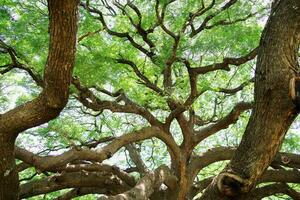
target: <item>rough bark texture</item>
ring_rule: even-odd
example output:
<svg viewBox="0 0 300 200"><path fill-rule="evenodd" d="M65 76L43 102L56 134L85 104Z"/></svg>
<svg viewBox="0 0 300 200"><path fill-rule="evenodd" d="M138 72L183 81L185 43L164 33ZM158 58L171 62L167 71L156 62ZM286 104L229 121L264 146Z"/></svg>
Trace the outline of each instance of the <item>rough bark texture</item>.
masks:
<svg viewBox="0 0 300 200"><path fill-rule="evenodd" d="M160 187L161 184L164 183L171 189L176 185L177 180L168 167L164 165L163 165L159 167L153 172L149 173L141 179L139 181L136 185L136 186L129 190L124 193L113 196L108 197L106 196L101 197L97 200L148 200L153 193L156 188Z"/></svg>
<svg viewBox="0 0 300 200"><path fill-rule="evenodd" d="M0 198L1 200L10 199L15 200L13 199L18 199L18 174L14 168L15 164L14 149L14 142L15 141L10 138L6 137L6 138L1 135L0 140L1 145L0 146L0 160L1 158L0 165Z"/></svg>
<svg viewBox="0 0 300 200"><path fill-rule="evenodd" d="M43 123L57 116L66 104L68 99L68 92L74 60L77 25L77 0L49 0L50 28L50 44L49 55L45 70L45 80L39 79L30 68L17 61L18 57L13 48L0 40L0 53L10 54L12 63L0 67L0 75L16 68L24 70L44 89L38 98L0 116L0 199L18 199L18 185L17 174L31 167L35 168L36 172L55 173L51 176L35 178L35 174L31 177L24 178L20 187L19 198L25 198L65 189L72 189L56 199L68 199L90 193L101 194L100 199L128 199L175 200L192 199L208 187L201 199L209 200L228 199L258 199L272 194L283 193L295 199L299 198L299 193L291 189L286 183L300 183L300 172L288 168L300 168L300 155L286 154L279 153L274 157L289 125L297 114L296 107L288 97L289 81L295 74L293 69L297 68L297 54L299 40L300 0L276 0L268 23L262 37L260 48L256 48L246 55L238 58L225 57L222 62L196 67L194 59L180 58L183 35L187 32L187 27L191 26L192 36L198 34L205 29L210 29L215 26L232 24L241 20L213 22L213 18L235 4L238 0L229 0L219 4L213 1L206 8L204 4L194 13L190 13L190 17L183 26L180 35L167 28L171 21L164 17L167 8L174 0L164 2L157 0L155 4L157 23L151 30L145 30L142 24L142 14L132 0L125 5L113 1L122 14L126 14L126 7L132 9L140 20L136 23L128 14L129 21L137 31L133 36L131 31L127 32L118 32L118 27L110 29L102 12L107 6L95 1L82 1L81 5L97 20L102 24L103 29L109 36L121 38L144 54L155 64L156 57L155 42L147 35L154 33L154 29L162 28L159 33L175 39L166 60L162 85L147 77L139 64L121 56L116 61L129 67L143 85L165 99L165 103L169 106L169 115L163 120L159 115L151 113L157 109L139 105L123 90L111 92L96 86L90 88L82 84L79 78L73 78L72 82L78 91L77 99L86 107L99 114L106 110L137 115L148 121L150 125L117 137L107 137L78 145L58 155L41 156L14 146L15 139L20 132ZM222 117L214 113L211 119L207 119L193 110L192 105L206 91L197 87L197 77L219 70L229 71L232 65L239 66L253 59L259 53L255 84L255 105L248 102L238 102L227 115ZM196 148L203 140L237 122L242 112L254 107L254 111L239 149L221 147L210 149L201 154ZM143 157L134 143L157 137L167 148L171 161L171 168L162 165L153 171L149 170L143 162ZM175 63L182 63L186 68L190 81L190 93L186 100L178 101L172 97L174 93L177 80L173 75ZM200 181L196 177L202 169L216 162L230 159L235 155L231 163L217 178L210 177ZM130 158L135 165L123 170L103 163L123 147L127 148ZM183 138L182 144L173 136L173 120L178 122ZM232 89L221 89L220 92L232 95L241 90L248 82ZM260 187L248 192L256 183L266 183L268 182L283 183ZM139 172L141 178L136 181L131 172ZM14 154L22 163L15 167ZM100 93L110 96L111 100L103 100ZM150 46L150 50L140 43L141 39ZM273 159L271 165L274 170L264 171ZM199 29L196 27L203 17L205 18ZM84 34L80 40L89 35L101 30ZM216 99L214 110L219 105Z"/></svg>
<svg viewBox="0 0 300 200"><path fill-rule="evenodd" d="M15 162L14 153L14 142L19 133L27 129L44 123L56 117L64 107L68 100L68 88L70 84L71 76L75 58L77 26L77 14L79 1L75 0L68 0L64 1L58 0L49 0L48 3L50 23L50 42L48 58L45 69L45 84L44 89L40 95L35 99L0 116L0 140L1 144L0 149L0 199L3 200L9 199L11 200L18 199L18 176L14 169Z"/></svg>
<svg viewBox="0 0 300 200"><path fill-rule="evenodd" d="M281 144L288 129L298 113L295 106L289 96L289 82L292 77L296 75L294 69L298 69L297 55L300 39L300 0L282 0L276 2L272 9L269 19L262 36L258 56L255 78L255 103L252 115L241 142L233 158L228 166L221 175L219 175L211 186L207 190L201 199L209 200L210 199L227 199L223 196L237 196L241 193L247 192L254 186L256 182L272 161Z"/></svg>

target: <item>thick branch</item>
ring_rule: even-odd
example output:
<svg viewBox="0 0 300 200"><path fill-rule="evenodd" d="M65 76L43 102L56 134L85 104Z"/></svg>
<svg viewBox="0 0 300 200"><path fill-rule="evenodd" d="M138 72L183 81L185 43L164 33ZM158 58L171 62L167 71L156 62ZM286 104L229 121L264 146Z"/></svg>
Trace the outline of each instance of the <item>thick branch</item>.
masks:
<svg viewBox="0 0 300 200"><path fill-rule="evenodd" d="M157 136L160 132L159 128L153 127L147 127L137 131L133 132L119 137L115 139L109 144L100 149L92 150L87 149L83 148L74 148L68 151L56 156L39 156L32 153L27 150L16 147L16 158L17 158L33 166L42 171L53 171L57 170L66 165L77 160L85 160L101 162L104 160L109 158L122 147L133 142L151 138Z"/></svg>
<svg viewBox="0 0 300 200"><path fill-rule="evenodd" d="M147 173L148 171L147 167L143 161L141 156L137 149L134 145L135 144L129 144L125 146L129 153L129 155L132 161L133 161L137 168L139 173L141 173L141 175L143 175Z"/></svg>
<svg viewBox="0 0 300 200"><path fill-rule="evenodd" d="M74 199L76 197L83 196L89 194L108 194L110 191L111 193L110 189L94 187L82 187L74 189L73 189L58 197L53 200L67 200Z"/></svg>
<svg viewBox="0 0 300 200"><path fill-rule="evenodd" d="M198 173L199 171L213 163L226 160L230 160L234 154L236 150L236 148L224 147L215 147L217 148L210 149L206 152L198 156L191 157L191 161L188 168L188 173L190 176L191 181L193 181L195 177ZM277 153L277 154L274 160L271 165L277 165L299 169L300 169L300 155L287 153Z"/></svg>
<svg viewBox="0 0 300 200"><path fill-rule="evenodd" d="M258 183L269 183L273 182L292 183L300 183L300 174L298 171L294 170L268 170L262 175L258 181ZM212 177L205 179L196 184L196 188L193 188L192 195L193 196L194 196L198 193L203 191L202 190L206 188L206 190L204 191L210 190L212 189L210 185L216 181L217 177ZM212 193L208 193L204 192L204 195L203 195L199 198L196 200L202 200L211 199L211 196L212 198L214 194ZM250 199L252 193L248 193L244 194L241 196L235 198L244 200L247 196ZM230 200L233 198L231 197L227 197L223 194L220 198L221 199L226 200ZM300 194L295 193L295 191L290 192L295 196ZM282 192L278 191L277 194ZM256 189L252 190L255 191Z"/></svg>
<svg viewBox="0 0 300 200"><path fill-rule="evenodd" d="M300 199L300 193L297 192L291 188L286 184L282 183L278 183L280 184L273 184L262 187L257 188L251 191L249 194L245 195L245 200L260 200L266 197L267 197L278 194L285 194L291 197L296 200L299 199Z"/></svg>
<svg viewBox="0 0 300 200"><path fill-rule="evenodd" d="M153 193L156 188L159 188L162 183L165 183L170 189L174 189L175 186L177 181L176 177L175 177L167 166L160 166L160 167L156 169L153 173L149 173L142 178L137 184L135 187L128 191L124 193L114 196L104 197L100 197L99 200L125 200L129 199L134 200L149 199L149 198Z"/></svg>
<svg viewBox="0 0 300 200"><path fill-rule="evenodd" d="M123 192L129 189L130 187L118 177L110 172L105 171L99 172L90 172L82 171L80 172L73 172L54 175L43 179L32 181L21 185L20 190L20 198L26 198L55 191L68 188L92 187L105 188L110 193L114 193L114 194L118 193Z"/></svg>

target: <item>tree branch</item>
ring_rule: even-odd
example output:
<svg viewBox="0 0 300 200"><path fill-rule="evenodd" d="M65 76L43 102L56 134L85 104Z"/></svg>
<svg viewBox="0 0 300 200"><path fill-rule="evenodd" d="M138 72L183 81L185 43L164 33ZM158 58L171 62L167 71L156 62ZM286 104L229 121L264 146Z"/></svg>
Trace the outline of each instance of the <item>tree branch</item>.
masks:
<svg viewBox="0 0 300 200"><path fill-rule="evenodd" d="M142 176L148 172L147 166L145 164L142 159L140 154L135 146L135 144L131 143L133 144L129 144L124 147L128 150L129 154L129 155L131 159L134 163L136 166L138 170L138 171Z"/></svg>
<svg viewBox="0 0 300 200"><path fill-rule="evenodd" d="M70 188L91 187L104 188L111 193L115 194L126 191L131 187L128 185L117 176L111 173L106 171L96 172L89 172L81 171L79 172L74 172L58 174L45 178L38 180L33 181L20 185L20 198L26 198L55 191L63 189Z"/></svg>
<svg viewBox="0 0 300 200"><path fill-rule="evenodd" d="M177 180L177 178L172 175L172 173L168 167L163 165L163 166L158 167L155 171L146 175L139 181L135 187L124 193L116 195L117 196L106 196L98 198L98 200L122 200L129 199L134 200L149 199L149 198L157 188L159 188L162 183L165 183L171 190L175 187Z"/></svg>
<svg viewBox="0 0 300 200"><path fill-rule="evenodd" d="M236 0L230 0L222 7L221 8L221 9L216 12L205 17L205 18L202 23L199 27L195 29L193 25L192 27L191 25L192 31L190 35L190 37L193 37L199 33L204 30L207 25L208 22L216 16L223 12L224 11L228 9L232 6L238 1ZM214 0L211 5L213 6L214 4Z"/></svg>
<svg viewBox="0 0 300 200"><path fill-rule="evenodd" d="M143 53L151 59L152 59L155 54L151 51L149 51L139 44L133 39L128 32L117 32L110 29L109 28L106 23L103 15L101 11L97 9L90 6L89 4L81 3L80 5L89 12L98 15L97 19L99 20L104 28L107 32L110 35L122 38L126 38L131 44L134 47Z"/></svg>
<svg viewBox="0 0 300 200"><path fill-rule="evenodd" d="M258 181L258 183L283 182L281 183L300 183L300 175L299 171L291 170L267 170ZM192 196L194 196L198 193L202 192L204 188L208 188L209 185L215 181L216 177L211 177L197 183L197 188L193 188ZM251 193L240 195L239 198L252 200L251 198L253 193L249 192ZM297 191L289 190L292 191L288 194L292 194L294 197L298 197L299 193L294 193ZM207 195L206 193L204 197L203 195L199 198L197 198L197 200L201 200L205 197L206 199ZM223 199L228 199L228 197L224 196L223 195ZM282 193L282 191L279 191L274 194ZM254 189L253 192L255 191L259 191L259 187L258 190ZM254 194L258 194L260 193L256 193ZM199 190L196 189L199 188Z"/></svg>
<svg viewBox="0 0 300 200"><path fill-rule="evenodd" d="M44 87L44 82L42 78L38 73L34 72L34 70L25 64L21 63L19 60L20 56L19 56L14 48L8 45L3 41L0 38L0 48L4 49L4 53L8 53L10 56L12 63L1 66L0 67L0 68L4 68L4 69L0 71L0 75L1 73L2 75L12 70L13 69L20 69L25 71L28 73L38 86L43 87Z"/></svg>
<svg viewBox="0 0 300 200"><path fill-rule="evenodd" d="M296 200L299 199L300 199L300 193L297 192L284 183L276 183L278 184L273 184L257 188L256 188L249 193L250 194L245 195L245 200L260 200L266 197L267 197L278 194L285 194L291 197Z"/></svg>
<svg viewBox="0 0 300 200"><path fill-rule="evenodd" d="M76 147L59 155L53 156L39 156L32 153L24 149L17 147L15 148L16 158L17 158L33 166L42 171L55 171L68 164L78 160L86 160L100 162L100 163L104 160L109 158L115 153L122 147L127 144L138 141L151 138L151 137L155 137L160 134L161 131L156 127L145 127L141 129L119 137L115 139L109 144L99 149L93 150L82 148Z"/></svg>
<svg viewBox="0 0 300 200"><path fill-rule="evenodd" d="M80 188L73 189L58 197L53 200L68 200L72 199L76 197L83 196L89 194L107 194L112 191L109 191L111 190L105 188L91 187L78 187Z"/></svg>
<svg viewBox="0 0 300 200"><path fill-rule="evenodd" d="M226 94L234 94L244 89L244 87L245 87L251 83L255 82L254 81L254 78L253 78L248 81L244 82L240 85L234 88L230 89L222 88L218 89L218 91Z"/></svg>
<svg viewBox="0 0 300 200"><path fill-rule="evenodd" d="M191 182L192 182L199 171L213 163L226 160L230 160L234 154L236 150L236 148L226 147L217 147L215 148L209 149L208 151L200 155L192 157L190 163L188 167L188 173L190 176ZM272 165L279 165L281 166L293 168L300 169L300 155L296 154L287 153L283 153L279 152L276 156L274 160L271 164Z"/></svg>
<svg viewBox="0 0 300 200"><path fill-rule="evenodd" d="M138 68L135 63L129 60L125 59L121 58L123 59L117 59L117 62L123 64L125 64L131 67L136 75L140 78L143 84L157 93L161 95L163 94L163 92L158 86L153 83L143 74L142 74Z"/></svg>
<svg viewBox="0 0 300 200"><path fill-rule="evenodd" d="M236 122L238 119L241 113L244 111L252 108L252 103L241 102L241 103L236 104L235 106L229 114L222 119L219 120L215 123L208 126L197 131L195 131L195 135L194 139L196 145L197 144L206 138L219 131L223 129L225 129L230 125Z"/></svg>
<svg viewBox="0 0 300 200"><path fill-rule="evenodd" d="M118 98L114 101L103 101L101 100L96 96L94 94L90 89L86 87L81 85L79 79L73 79L72 83L76 87L79 92L79 96L77 99L85 106L95 111L99 111L101 112L106 109L107 109L113 112L116 112L131 113L139 115L143 117L152 125L156 126L161 127L163 124L152 115L151 112L144 108L136 104L126 97L126 95L121 91L119 91L115 94L119 94ZM125 105L119 104L120 101L124 101ZM106 94L108 94L107 91Z"/></svg>
<svg viewBox="0 0 300 200"><path fill-rule="evenodd" d="M192 71L197 74L203 74L214 71L219 70L223 70L228 71L230 70L229 65L233 65L238 66L243 64L255 58L257 54L258 50L258 47L254 49L246 55L238 58L224 58L222 63L216 63L209 65L201 67L191 68Z"/></svg>

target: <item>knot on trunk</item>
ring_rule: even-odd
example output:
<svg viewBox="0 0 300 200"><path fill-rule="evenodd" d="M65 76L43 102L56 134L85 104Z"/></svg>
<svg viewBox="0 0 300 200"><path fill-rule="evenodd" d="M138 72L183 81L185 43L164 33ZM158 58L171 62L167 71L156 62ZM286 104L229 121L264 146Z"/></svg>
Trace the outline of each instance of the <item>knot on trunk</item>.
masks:
<svg viewBox="0 0 300 200"><path fill-rule="evenodd" d="M241 177L231 172L222 172L217 178L217 186L219 191L224 195L229 197L233 197L238 196L243 193L248 191L249 185L248 180Z"/></svg>

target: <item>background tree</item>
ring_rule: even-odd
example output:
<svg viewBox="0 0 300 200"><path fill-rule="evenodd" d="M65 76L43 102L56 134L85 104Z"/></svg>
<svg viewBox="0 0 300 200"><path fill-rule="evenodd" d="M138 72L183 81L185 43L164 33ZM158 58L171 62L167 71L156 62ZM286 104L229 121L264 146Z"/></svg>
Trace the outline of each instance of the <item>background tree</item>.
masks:
<svg viewBox="0 0 300 200"><path fill-rule="evenodd" d="M20 175L20 198L33 199L69 199L78 197L84 199L233 199L262 199L269 196L276 200L275 194L286 199L299 199L300 165L298 126L296 121L282 145L283 137L298 112L288 95L288 82L298 71L297 55L299 43L300 3L296 0L274 1L271 10L269 4L260 1L228 0L183 1L179 0L133 1L81 1L75 70L68 104L60 116L55 117L65 105L74 55L76 11L76 1L50 1L24 0L20 1L2 0L0 27L1 31L0 62L1 70L0 85L2 89L1 104L0 130L2 142L2 158L9 158L9 168ZM0 184L2 199L17 198L16 188L8 185L8 180L16 187L16 179L2 162L0 170L3 175ZM54 115L47 106L47 87L61 95L53 95L62 98ZM39 104L42 111L28 122L18 110L22 109L28 113L41 111L25 107L43 98ZM50 49L47 53L48 39L48 6L50 13ZM270 17L260 41L261 30L268 14ZM59 57L50 64L52 49ZM14 138L23 131L17 140L13 157ZM67 71L60 70L64 62L68 63ZM25 105L8 112L13 106ZM13 114L13 121L8 121L7 116ZM256 71L254 58L258 55ZM38 125L56 117L45 125ZM15 136L8 142L8 136ZM241 145L237 148L244 133ZM17 164L13 169L15 157ZM255 87L254 102L252 96ZM15 134L9 134L13 128ZM281 153L277 152L281 144ZM46 73L43 77L44 65ZM246 129L250 113L251 117Z"/></svg>

